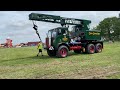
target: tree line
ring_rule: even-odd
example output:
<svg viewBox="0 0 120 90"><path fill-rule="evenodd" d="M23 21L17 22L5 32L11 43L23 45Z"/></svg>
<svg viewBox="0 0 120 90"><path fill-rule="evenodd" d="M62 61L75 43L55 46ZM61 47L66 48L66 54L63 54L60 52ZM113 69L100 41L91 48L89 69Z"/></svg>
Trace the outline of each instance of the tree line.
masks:
<svg viewBox="0 0 120 90"><path fill-rule="evenodd" d="M120 18L114 17L108 17L110 18L106 18L103 20L95 27L92 29L99 30L100 30L102 34L102 36L104 39L110 41L108 40L113 40L114 39L116 41L120 41Z"/></svg>

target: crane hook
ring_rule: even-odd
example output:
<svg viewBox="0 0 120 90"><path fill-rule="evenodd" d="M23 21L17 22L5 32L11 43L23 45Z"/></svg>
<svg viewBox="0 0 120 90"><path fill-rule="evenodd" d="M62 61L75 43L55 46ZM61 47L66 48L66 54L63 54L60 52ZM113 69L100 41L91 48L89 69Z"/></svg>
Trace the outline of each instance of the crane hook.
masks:
<svg viewBox="0 0 120 90"><path fill-rule="evenodd" d="M33 27L36 32L36 33L38 36L41 42L42 42L41 38L38 31L38 27L34 22L35 21L32 21L33 23Z"/></svg>

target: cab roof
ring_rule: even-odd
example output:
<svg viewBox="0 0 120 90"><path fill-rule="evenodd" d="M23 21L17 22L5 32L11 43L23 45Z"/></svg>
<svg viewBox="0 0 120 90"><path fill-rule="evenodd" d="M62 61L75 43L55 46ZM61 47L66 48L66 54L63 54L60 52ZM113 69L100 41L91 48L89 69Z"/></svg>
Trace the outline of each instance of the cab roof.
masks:
<svg viewBox="0 0 120 90"><path fill-rule="evenodd" d="M68 29L68 27L59 27L55 28L48 31L52 31L56 29Z"/></svg>

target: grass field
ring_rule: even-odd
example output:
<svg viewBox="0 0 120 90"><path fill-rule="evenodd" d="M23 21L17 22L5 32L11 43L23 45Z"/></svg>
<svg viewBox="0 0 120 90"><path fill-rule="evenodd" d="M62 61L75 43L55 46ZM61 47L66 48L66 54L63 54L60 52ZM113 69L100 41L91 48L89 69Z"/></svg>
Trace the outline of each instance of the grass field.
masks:
<svg viewBox="0 0 120 90"><path fill-rule="evenodd" d="M44 54L43 58L42 56L36 57L36 55L38 51L36 48L37 47L28 47L16 48L0 49L0 79L120 79L120 42L116 42L112 44L108 43L106 43L104 44L104 48L102 53L92 54L75 54L74 52L70 52L69 56L66 58L51 58L47 55L46 51L43 52Z"/></svg>

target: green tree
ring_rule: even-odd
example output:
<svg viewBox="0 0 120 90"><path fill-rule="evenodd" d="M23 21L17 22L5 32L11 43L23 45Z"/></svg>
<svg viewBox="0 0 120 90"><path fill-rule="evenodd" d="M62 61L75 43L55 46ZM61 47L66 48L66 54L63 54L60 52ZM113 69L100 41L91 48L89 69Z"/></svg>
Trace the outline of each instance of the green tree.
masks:
<svg viewBox="0 0 120 90"><path fill-rule="evenodd" d="M110 40L114 37L116 37L116 39L119 39L120 33L120 19L116 17L113 17L109 18L105 18L104 20L100 22L98 26L96 26L96 29L101 31L102 32L102 36L106 37L106 39L107 37L109 41Z"/></svg>

